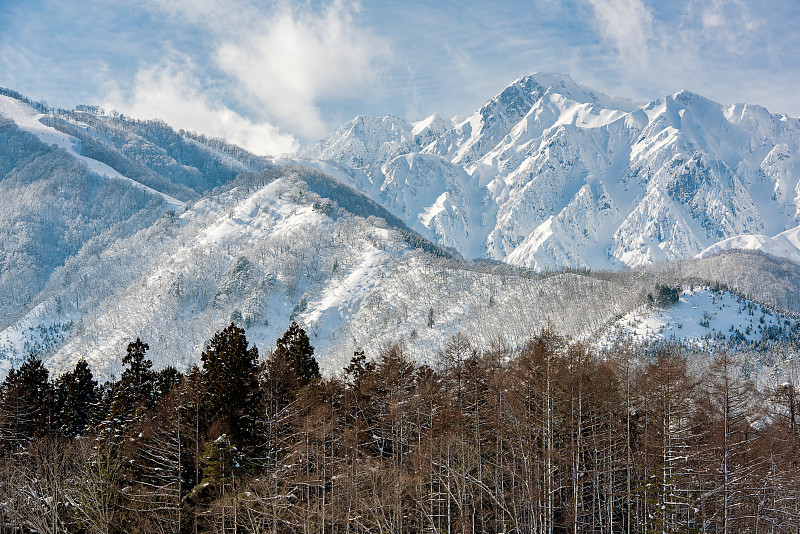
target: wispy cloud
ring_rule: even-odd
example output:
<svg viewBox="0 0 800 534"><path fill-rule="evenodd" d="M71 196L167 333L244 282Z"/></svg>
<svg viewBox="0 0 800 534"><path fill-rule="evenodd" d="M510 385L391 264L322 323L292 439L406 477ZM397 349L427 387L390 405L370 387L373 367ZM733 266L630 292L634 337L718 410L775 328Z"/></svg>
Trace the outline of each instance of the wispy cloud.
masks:
<svg viewBox="0 0 800 534"><path fill-rule="evenodd" d="M353 20L353 7L336 1L320 12L300 11L285 5L264 16L249 28L247 32L229 36L218 47L214 56L219 68L231 77L245 94L247 100L263 107L285 124L289 124L304 136L321 136L328 128L320 110L319 101L346 96L367 85L373 73L373 62L387 50L379 39L358 27Z"/></svg>
<svg viewBox="0 0 800 534"><path fill-rule="evenodd" d="M106 101L103 106L140 118L160 118L175 127L223 138L259 154L279 154L297 150L298 142L292 134L283 132L267 121L255 122L241 115L222 103L222 99L209 93L202 85L191 61L187 58L165 60L155 65L140 69L136 75L133 85L128 91L112 81L106 87Z"/></svg>
<svg viewBox="0 0 800 534"><path fill-rule="evenodd" d="M793 27L799 22L800 8L795 0L770 0L760 10L747 0L683 0L672 2L658 2L654 0L576 0L589 9L586 20L608 48L593 60L599 63L595 71L596 79L609 90L651 98L680 89L691 89L723 103L744 102L761 103L776 111L798 113L797 106L790 94L788 79L800 80L800 61L795 53L790 52L800 41ZM579 67L592 68L591 62L586 61Z"/></svg>
<svg viewBox="0 0 800 534"><path fill-rule="evenodd" d="M178 64L144 64L140 69L133 95L121 101L121 107L138 101L137 109L144 113L146 104L156 104L149 95L138 92L154 90L152 82L162 83L166 75L170 87L181 87L180 91L167 90L171 96L190 92L194 99L206 103L202 108L209 117L226 116L230 124L241 122L242 117L227 107L209 104L221 100L230 102L249 116L258 118L259 124L248 124L246 136L257 136L257 144L265 147L268 137L278 140L276 146L287 147L286 136L267 134L268 122L295 134L304 141L317 140L333 127L322 106L339 98L353 97L365 92L374 80L376 60L389 55L388 48L380 38L359 26L356 20L359 5L338 0L317 9L286 3L263 4L245 0L223 3L208 0L190 1L151 0L146 4L149 8L196 26L203 40L197 51L210 57L209 71L187 69L188 61ZM174 119L196 120L197 111L179 105L171 114ZM192 58L192 53L184 48L182 53ZM249 141L244 144L250 148L254 143Z"/></svg>
<svg viewBox="0 0 800 534"><path fill-rule="evenodd" d="M642 0L586 0L594 10L596 17L596 23L601 35L614 46L623 60L641 65L646 63L650 56L650 40L653 35L653 15L649 9Z"/></svg>
<svg viewBox="0 0 800 534"><path fill-rule="evenodd" d="M245 146L266 153L311 143L357 113L402 115L414 121L436 111L446 116L472 112L516 77L536 71L569 72L575 80L607 93L650 99L687 87L721 102L760 102L773 111L800 114L795 88L800 84L800 4L795 0L763 0L758 6L749 0L513 0L491 3L463 0L385 0L360 4L358 0L166 0L31 0L4 4L0 18L0 83L57 106L99 103L142 118L161 118L180 127L228 137Z"/></svg>

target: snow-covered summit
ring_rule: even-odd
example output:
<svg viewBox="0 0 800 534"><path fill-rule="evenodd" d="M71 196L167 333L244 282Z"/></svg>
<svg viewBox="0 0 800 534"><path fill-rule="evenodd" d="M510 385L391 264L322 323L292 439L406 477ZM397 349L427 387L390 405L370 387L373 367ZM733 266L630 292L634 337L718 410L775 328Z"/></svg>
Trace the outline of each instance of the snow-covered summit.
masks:
<svg viewBox="0 0 800 534"><path fill-rule="evenodd" d="M366 167L377 162L383 162L396 156L410 152L413 147L412 126L404 120L395 116L375 117L360 115L342 126L320 143L311 149L307 155L311 158L332 161L354 167Z"/></svg>
<svg viewBox="0 0 800 534"><path fill-rule="evenodd" d="M466 118L452 124L435 115L412 125L395 118L371 119L372 128L356 130L349 123L318 144L308 155L320 166L332 171L386 205L409 225L430 239L468 255L489 258L541 269L564 267L613 268L694 256L719 242L740 235L776 235L800 224L800 121L751 105L725 106L686 90L645 103L608 96L576 83L566 74L537 73L519 78ZM435 156L435 160L421 160L415 154Z"/></svg>
<svg viewBox="0 0 800 534"><path fill-rule="evenodd" d="M307 327L325 370L336 372L360 345L374 355L384 343L402 341L420 358L432 357L451 334L468 332L479 347L502 338L512 346L521 347L538 328L554 323L565 335L591 335L639 305L655 283L665 278L719 280L783 309L798 310L799 265L759 254L734 253L617 273L564 272L539 276L503 265L465 262L406 227L471 257L488 257L545 270L558 266L634 265L693 254L728 235L780 234L797 207L797 121L751 106L724 107L682 92L639 107L610 102L564 77L539 76L521 79L465 121L448 121L435 114L414 124L395 117L357 117L315 149L321 159L305 161L329 173L316 172L286 159L275 165L226 142L172 129L162 121L132 121L89 112L44 113L15 98L0 100L0 376L32 350L43 356L52 372L66 371L84 356L101 377L117 373L126 342L138 336L150 343L158 364L188 368L212 333L233 321L248 327L248 335L266 350L293 319Z"/></svg>
<svg viewBox="0 0 800 534"><path fill-rule="evenodd" d="M764 235L742 235L729 238L712 245L697 255L698 258L705 258L729 250L752 250L764 252L775 256L787 258L800 263L800 225L771 237Z"/></svg>

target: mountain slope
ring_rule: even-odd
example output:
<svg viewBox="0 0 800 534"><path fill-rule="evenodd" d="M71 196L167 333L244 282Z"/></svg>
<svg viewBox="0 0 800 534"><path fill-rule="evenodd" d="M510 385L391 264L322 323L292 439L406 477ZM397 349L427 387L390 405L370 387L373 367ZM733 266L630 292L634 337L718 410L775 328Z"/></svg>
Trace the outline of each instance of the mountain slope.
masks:
<svg viewBox="0 0 800 534"><path fill-rule="evenodd" d="M205 192L235 178L240 172L261 169L268 162L222 142L177 132L157 121L133 121L118 117L97 116L87 111L52 114L12 91L0 90L0 278L0 327L8 326L27 312L55 269L88 245L99 254L98 244L125 237L151 225L167 210L181 211L185 201L196 200Z"/></svg>
<svg viewBox="0 0 800 534"><path fill-rule="evenodd" d="M741 234L777 234L800 224L800 121L749 105L723 106L686 90L643 105L602 95L578 85L565 75L535 74L516 81L468 118L451 126L438 119L423 143L416 140L413 126L398 119L360 117L336 131L306 154L310 162L353 184L390 209L421 234L468 257L485 257L543 270L564 267L614 268L691 257L721 241Z"/></svg>
<svg viewBox="0 0 800 534"><path fill-rule="evenodd" d="M244 326L263 353L294 319L307 328L324 371L337 372L360 346L373 355L386 343L403 342L419 360L434 361L450 336L463 333L479 348L502 342L519 349L538 330L548 326L580 339L602 335L620 318L642 308L657 283L724 285L777 310L800 311L800 265L760 254L727 253L665 264L645 262L682 255L726 233L778 228L786 214L758 210L792 200L794 148L770 149L770 139L789 139L794 126L769 130L762 112L724 109L693 96L679 95L642 107L593 93L560 76L523 79L468 119L454 124L435 115L412 125L395 118L358 120L340 130L341 142L321 146L315 170L289 159L274 164L222 141L173 130L163 123L104 116L91 109L52 115L19 99L0 97L0 313L0 376L33 350L55 374L73 367L78 358L86 358L100 378L118 374L126 343L139 336L149 344L155 365L186 368L197 362L205 341L232 321ZM563 265L642 265L632 270L592 272L582 270L536 271L494 262L467 262L448 246L468 257L487 256L542 269ZM778 182L786 195L759 196L757 181L745 171L760 161L760 179ZM725 160L713 160L705 152L685 157L691 147L702 146ZM755 156L734 149L749 142Z"/></svg>
<svg viewBox="0 0 800 534"><path fill-rule="evenodd" d="M800 225L771 237L764 235L741 235L726 239L715 244L699 253L697 257L703 258L712 256L728 250L755 250L786 258L796 262L800 262Z"/></svg>

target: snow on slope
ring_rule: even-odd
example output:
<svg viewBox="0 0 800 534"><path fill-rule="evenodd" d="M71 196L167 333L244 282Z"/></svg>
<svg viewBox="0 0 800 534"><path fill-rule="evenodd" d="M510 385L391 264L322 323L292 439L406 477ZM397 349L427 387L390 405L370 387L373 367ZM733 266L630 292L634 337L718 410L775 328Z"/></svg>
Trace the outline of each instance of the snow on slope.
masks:
<svg viewBox="0 0 800 534"><path fill-rule="evenodd" d="M800 262L800 226L771 237L764 235L741 235L723 240L707 248L698 254L698 258L708 257L721 252L731 250L755 250Z"/></svg>
<svg viewBox="0 0 800 534"><path fill-rule="evenodd" d="M249 339L267 352L293 319L307 327L323 370L330 373L340 370L360 345L374 355L387 342L405 341L416 357L431 361L450 335L465 332L486 347L501 335L514 346L523 344L533 332L553 321L572 334L603 325L637 298L635 293L609 302L610 281L571 275L538 279L502 271L496 274L413 249L405 234L374 217L358 218L311 192L300 169L281 168L273 176L238 179L229 190L202 199L180 216L168 213L153 226L110 244L101 254L81 253L58 269L41 295L36 310L0 335L11 347L2 347L7 364L17 362L33 328L70 322L67 331L41 354L54 374L72 368L79 358L86 358L98 376L119 375L125 345L137 336L149 343L155 366L174 365L184 370L197 361L204 345L214 332L234 321L246 327ZM588 305L598 311L594 314L578 313ZM585 296L579 301L570 296L576 292Z"/></svg>
<svg viewBox="0 0 800 534"><path fill-rule="evenodd" d="M77 313L56 313L52 306L41 304L33 309L14 325L0 332L0 376L4 376L12 368L18 368L24 361L28 354L46 354L53 350L63 343L73 325L73 319L79 318Z"/></svg>
<svg viewBox="0 0 800 534"><path fill-rule="evenodd" d="M44 125L40 120L45 115L23 102L0 94L0 114L12 120L22 130L34 135L44 143L48 145L55 145L69 153L87 167L89 171L108 178L127 182L154 195L162 196L168 209L178 209L183 206L183 202L124 176L106 164L88 157L80 155L75 146L78 141L72 137L49 126Z"/></svg>
<svg viewBox="0 0 800 534"><path fill-rule="evenodd" d="M597 346L612 346L614 342L631 340L638 343L683 342L702 348L737 346L758 343L765 339L776 338L797 327L797 318L773 310L727 292L717 292L705 287L698 287L683 292L678 303L663 308L643 306L631 311L615 322L597 342Z"/></svg>
<svg viewBox="0 0 800 534"><path fill-rule="evenodd" d="M56 270L30 313L0 334L0 375L24 356L24 348L36 345L52 374L71 369L79 358L86 358L99 378L119 375L126 344L139 336L151 346L149 355L158 368L171 364L183 370L198 362L202 348L213 333L234 321L246 328L248 337L264 355L294 319L307 329L322 369L329 374L340 370L360 346L373 358L386 343L402 342L416 360L433 362L453 334L466 334L476 347L487 348L498 341L519 349L540 329L551 325L566 336L593 336L616 318L640 307L656 282L675 275L665 274L666 265L624 273L560 273L539 275L501 265L467 263L414 249L406 234L375 216L360 217L340 208L335 196L322 198L312 190L308 170L279 166L268 172L243 177L194 204L179 216L169 211L154 224L99 248L87 247ZM755 265L772 265L761 255L727 254L725 272L734 280L744 273L750 281ZM769 287L796 293L796 270L779 270L761 275ZM674 269L691 277L702 264L719 276L718 257L688 262Z"/></svg>
<svg viewBox="0 0 800 534"><path fill-rule="evenodd" d="M149 342L158 365L170 362L184 369L194 361L213 332L234 321L247 326L249 339L269 347L294 319L323 326L331 333L341 329L343 310L357 306L385 273L388 265L410 248L396 235L339 212L328 215L314 206L315 196L296 178L289 174L254 190L232 190L218 197L204 199L176 219L163 221L163 228L150 228L126 241L114 245L98 263L97 269L117 268L116 285L105 295L98 293L96 305L85 307L79 330L46 363L53 370L69 369L82 354L97 372L105 376L120 371L118 358L133 332ZM146 250L138 268L129 269L118 264L133 247ZM93 286L102 286L103 280L92 280Z"/></svg>
<svg viewBox="0 0 800 534"><path fill-rule="evenodd" d="M86 247L54 272L44 290L36 297L32 312L0 333L2 366L17 365L28 347L37 344L48 368L55 374L72 368L79 358L86 358L99 378L119 375L126 344L139 336L148 343L155 366L174 365L183 370L197 362L202 348L213 333L233 321L247 328L248 337L264 354L294 319L308 329L322 369L331 374L341 369L360 345L373 357L385 343L404 342L415 358L432 361L451 335L464 332L479 346L487 346L501 338L515 348L524 344L534 332L552 323L568 336L595 330L636 303L642 291L622 291L618 282L573 274L537 277L500 267L474 265L431 255L413 247L407 234L374 216L358 217L338 207L337 197L323 198L311 190L312 181L301 168L280 167L261 174L241 177L221 191L207 196L179 215L169 211L153 225L99 247Z"/></svg>
<svg viewBox="0 0 800 534"><path fill-rule="evenodd" d="M800 224L800 121L750 105L723 106L686 90L645 104L600 95L562 75L540 73L518 79L471 116L450 126L435 116L412 125L396 118L360 117L330 135L305 155L315 166L332 171L390 209L426 237L471 257L484 257L542 270L564 267L614 268L691 257L723 240L743 234L777 234ZM435 122L437 134L418 143L414 136ZM438 156L437 164L410 164L420 155Z"/></svg>
<svg viewBox="0 0 800 534"><path fill-rule="evenodd" d="M154 224L95 240L57 269L23 316L0 334L0 367L19 360L28 346L40 347L54 373L72 367L78 357L87 357L99 376L118 374L126 343L138 336L147 341L156 364L185 368L197 361L204 342L232 320L242 324L263 353L294 319L307 327L324 370L335 373L361 345L373 356L383 344L402 340L418 359L432 360L451 334L466 333L481 347L500 339L518 348L538 329L551 324L569 336L593 334L617 316L636 308L655 281L638 275L544 274L442 260L414 249L415 240L387 213L353 208L372 204L363 196L325 196L301 168L288 166L259 174L249 173L207 194L179 216L169 211ZM689 256L727 236L780 228L797 210L797 122L754 107L723 107L685 91L642 106L598 95L562 76L539 75L520 80L467 120L453 124L435 115L412 125L396 118L356 118L315 149L312 164L359 188L424 235L473 257L485 256L545 270L560 266L616 267ZM25 127L75 154L74 139L40 124L34 111L5 110Z"/></svg>

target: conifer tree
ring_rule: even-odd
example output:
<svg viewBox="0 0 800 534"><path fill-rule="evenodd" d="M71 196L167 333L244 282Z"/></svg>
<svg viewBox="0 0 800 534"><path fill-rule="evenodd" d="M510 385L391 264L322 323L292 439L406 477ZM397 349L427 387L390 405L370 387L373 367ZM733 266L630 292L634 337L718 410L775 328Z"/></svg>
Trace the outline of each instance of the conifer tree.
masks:
<svg viewBox="0 0 800 534"><path fill-rule="evenodd" d="M157 403L164 399L172 389L180 383L182 375L174 366L168 366L163 369L155 373L155 379L154 390L156 401Z"/></svg>
<svg viewBox="0 0 800 534"><path fill-rule="evenodd" d="M31 353L20 368L17 374L17 378L22 384L27 392L37 404L43 403L46 399L49 392L49 385L48 380L49 374L47 370L43 365L39 357Z"/></svg>
<svg viewBox="0 0 800 534"><path fill-rule="evenodd" d="M143 342L137 337L136 341L129 343L122 361L127 368L120 377L120 384L129 403L136 404L144 401L151 406L154 396L155 374L152 370L152 361L144 357L149 349L149 345Z"/></svg>
<svg viewBox="0 0 800 534"><path fill-rule="evenodd" d="M152 370L152 362L144 357L149 346L138 338L133 342L129 343L122 361L126 368L123 372L118 382L109 384L108 398L100 401L108 402L109 406L105 414L105 420L100 423L101 429L119 438L134 430L135 424L140 421L144 410L152 407L154 402L154 392L155 374Z"/></svg>
<svg viewBox="0 0 800 534"><path fill-rule="evenodd" d="M18 371L11 370L2 385L3 401L0 407L0 440L16 442L20 444L27 442L38 432L45 432L49 430L52 395L51 387L48 381L49 373L40 360L35 354L31 353Z"/></svg>
<svg viewBox="0 0 800 534"><path fill-rule="evenodd" d="M0 403L0 449L11 449L19 446L23 446L27 443L36 419L36 409L28 403L22 384L17 378L17 372L12 368L2 385L2 403Z"/></svg>
<svg viewBox="0 0 800 534"><path fill-rule="evenodd" d="M360 393L364 381L375 369L375 362L367 360L366 354L363 349L359 348L354 351L354 354L350 361L349 365L343 369L344 373L351 385L353 391Z"/></svg>
<svg viewBox="0 0 800 534"><path fill-rule="evenodd" d="M313 357L314 349L304 329L299 326L296 322L292 322L289 328L282 337L277 340L277 353L285 359L291 369L297 376L300 386L304 386L308 384L312 381L321 377L318 364L315 358Z"/></svg>
<svg viewBox="0 0 800 534"><path fill-rule="evenodd" d="M91 415L94 409L98 394L97 383L94 379L88 363L82 358L76 365L74 371L63 374L55 381L54 388L55 405L54 411L58 420L59 430L64 436L72 437L83 432L89 424Z"/></svg>
<svg viewBox="0 0 800 534"><path fill-rule="evenodd" d="M236 445L245 445L252 442L255 436L255 426L259 408L258 367L258 349L254 346L249 348L244 330L231 323L227 328L215 334L206 347L201 356L203 371L204 408L208 416L209 423L216 420L229 431L232 442Z"/></svg>

